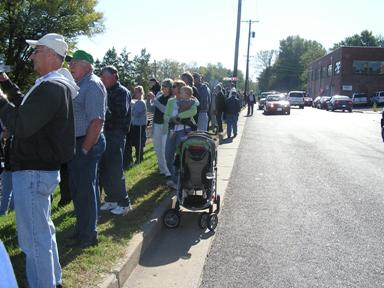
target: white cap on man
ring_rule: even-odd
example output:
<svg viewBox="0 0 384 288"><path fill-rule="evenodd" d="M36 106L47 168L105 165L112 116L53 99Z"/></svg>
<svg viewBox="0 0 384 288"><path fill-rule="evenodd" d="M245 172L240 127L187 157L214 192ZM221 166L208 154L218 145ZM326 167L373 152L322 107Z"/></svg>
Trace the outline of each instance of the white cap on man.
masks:
<svg viewBox="0 0 384 288"><path fill-rule="evenodd" d="M68 46L64 39L62 35L54 33L50 33L43 36L43 37L38 40L26 40L26 41L30 46L34 48L35 46L40 45L48 47L52 49L58 54L64 57L66 56L66 53L68 49Z"/></svg>

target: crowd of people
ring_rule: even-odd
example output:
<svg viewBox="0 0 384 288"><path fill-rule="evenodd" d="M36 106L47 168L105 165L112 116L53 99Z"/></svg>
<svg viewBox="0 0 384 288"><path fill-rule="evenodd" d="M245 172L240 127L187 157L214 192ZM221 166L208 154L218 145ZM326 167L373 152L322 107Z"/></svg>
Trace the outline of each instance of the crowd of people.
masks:
<svg viewBox="0 0 384 288"><path fill-rule="evenodd" d="M211 90L200 74L185 72L177 79L165 79L160 82L153 78L149 80L149 90L146 94L142 86L135 86L132 92L120 83L118 70L113 66L106 66L101 71L101 75L95 75L93 68L94 60L91 54L83 50L78 50L67 56L68 46L62 35L50 33L37 40L26 40L33 50L30 57L36 71L40 76L26 94L22 93L17 85L4 73L0 73L0 116L2 132L3 164L1 178L2 184L0 216L11 209L15 210L19 246L26 255L26 271L29 287L61 287L62 279L54 225L50 217L52 194L60 183L60 207L73 201L76 223L68 247L82 249L98 244L97 223L100 211L108 211L115 215L125 215L133 209L126 187L124 170L143 161L144 147L147 139L146 130L148 122L147 115L149 111L153 112L152 139L160 173L169 187L176 188L177 171L174 165L176 148L189 132L195 130L207 131L210 127L218 133L223 132L223 119L227 121L227 137L237 137L237 121L241 104L238 93L234 87L226 89L219 83ZM62 67L67 61L69 69ZM99 196L103 191L104 197Z"/></svg>

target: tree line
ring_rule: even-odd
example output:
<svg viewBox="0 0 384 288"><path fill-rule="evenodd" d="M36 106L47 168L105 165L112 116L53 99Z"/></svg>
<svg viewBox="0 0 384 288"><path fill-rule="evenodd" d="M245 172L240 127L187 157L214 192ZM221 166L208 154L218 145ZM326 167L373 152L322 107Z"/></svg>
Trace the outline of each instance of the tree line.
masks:
<svg viewBox="0 0 384 288"><path fill-rule="evenodd" d="M31 51L25 41L27 39L39 39L44 35L51 32L62 34L70 45L70 51L76 50L76 41L79 36L91 36L105 31L103 13L95 11L97 0L84 0L80 1L70 0L66 1L58 0L5 0L0 2L0 50L0 60L12 67L11 78L23 89L30 87L38 76L33 70L33 66L29 58ZM221 63L199 66L195 63L187 64L169 59L158 61L152 60L150 54L146 49L142 49L139 55L129 57L131 53L124 49L118 54L115 48L111 47L101 60L97 59L95 66L95 74L99 73L101 68L106 65L114 65L119 71L121 82L130 88L136 85L142 85L147 92L149 78L156 78L160 80L166 78L178 78L184 71L198 72L204 75L204 80L212 87L223 80L223 78L232 76L232 71L224 67ZM244 89L244 75L239 71L238 88ZM251 83L251 87L256 85Z"/></svg>

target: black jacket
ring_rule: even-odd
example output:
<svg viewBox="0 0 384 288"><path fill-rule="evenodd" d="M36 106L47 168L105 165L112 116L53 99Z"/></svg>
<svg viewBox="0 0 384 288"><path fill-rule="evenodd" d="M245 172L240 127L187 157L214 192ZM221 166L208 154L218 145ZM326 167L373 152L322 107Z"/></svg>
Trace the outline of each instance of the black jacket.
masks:
<svg viewBox="0 0 384 288"><path fill-rule="evenodd" d="M118 130L123 130L126 134L129 130L131 123L131 95L128 89L121 85L119 81L116 84L107 90L108 96L107 101L107 105L106 118L104 128L107 131Z"/></svg>
<svg viewBox="0 0 384 288"><path fill-rule="evenodd" d="M59 170L61 164L69 161L74 156L75 142L74 123L72 101L70 89L65 85L56 81L51 80L42 83L37 87L33 91L23 105L20 105L22 96L16 85L10 81L2 82L1 84L3 91L7 94L9 102L0 96L0 118L8 130L11 135L10 154L10 167L12 171L23 170Z"/></svg>
<svg viewBox="0 0 384 288"><path fill-rule="evenodd" d="M225 114L228 115L238 115L241 109L240 105L240 101L237 97L233 96L231 96L227 98L225 102Z"/></svg>

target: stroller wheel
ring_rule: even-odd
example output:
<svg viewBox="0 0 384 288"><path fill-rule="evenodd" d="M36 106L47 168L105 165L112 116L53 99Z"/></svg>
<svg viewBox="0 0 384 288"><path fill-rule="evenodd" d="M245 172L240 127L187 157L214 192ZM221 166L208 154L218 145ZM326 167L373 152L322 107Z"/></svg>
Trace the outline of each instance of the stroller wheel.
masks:
<svg viewBox="0 0 384 288"><path fill-rule="evenodd" d="M219 194L217 194L216 197L215 201L214 201L216 205L216 211L214 212L219 213L221 205L221 198Z"/></svg>
<svg viewBox="0 0 384 288"><path fill-rule="evenodd" d="M199 220L199 225L202 229L206 229L208 227L208 223L209 213L205 212L204 212L200 215Z"/></svg>
<svg viewBox="0 0 384 288"><path fill-rule="evenodd" d="M179 226L181 218L180 212L178 210L174 209L169 209L164 213L163 217L163 221L164 225L168 228L175 228Z"/></svg>
<svg viewBox="0 0 384 288"><path fill-rule="evenodd" d="M211 231L215 230L216 226L217 228L218 222L218 218L217 214L213 213L211 213L208 218L208 229Z"/></svg>

